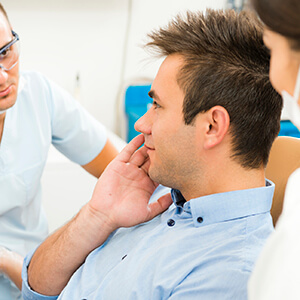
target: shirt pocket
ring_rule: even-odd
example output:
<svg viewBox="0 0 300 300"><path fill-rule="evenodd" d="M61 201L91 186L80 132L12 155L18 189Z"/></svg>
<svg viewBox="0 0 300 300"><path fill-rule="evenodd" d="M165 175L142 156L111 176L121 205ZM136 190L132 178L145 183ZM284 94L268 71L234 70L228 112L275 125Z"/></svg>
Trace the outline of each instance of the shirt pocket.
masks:
<svg viewBox="0 0 300 300"><path fill-rule="evenodd" d="M0 208L0 216L11 210L18 208L23 208L35 199L37 194L39 193L40 185L40 181L44 166L44 163L38 162L32 166L21 171L14 173L7 174L0 176L0 192L1 194L0 199L1 203Z"/></svg>
<svg viewBox="0 0 300 300"><path fill-rule="evenodd" d="M1 204L0 207L0 216L13 209L24 205L25 201L26 203L27 195L26 186L21 175L9 174L0 177Z"/></svg>

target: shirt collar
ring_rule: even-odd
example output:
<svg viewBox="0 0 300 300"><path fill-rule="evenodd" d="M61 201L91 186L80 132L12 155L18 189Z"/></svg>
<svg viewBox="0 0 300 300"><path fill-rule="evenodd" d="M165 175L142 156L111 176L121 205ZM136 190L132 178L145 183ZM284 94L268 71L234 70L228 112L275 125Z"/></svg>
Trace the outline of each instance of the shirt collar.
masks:
<svg viewBox="0 0 300 300"><path fill-rule="evenodd" d="M171 193L174 204L178 208L176 212L181 213L182 209L180 209L183 202L183 210L186 212L191 213L195 227L198 227L220 222L227 221L252 215L265 213L270 211L275 187L274 183L266 179L266 183L265 187L234 191L209 195L192 199L189 201L184 203L185 200L180 191L172 189Z"/></svg>

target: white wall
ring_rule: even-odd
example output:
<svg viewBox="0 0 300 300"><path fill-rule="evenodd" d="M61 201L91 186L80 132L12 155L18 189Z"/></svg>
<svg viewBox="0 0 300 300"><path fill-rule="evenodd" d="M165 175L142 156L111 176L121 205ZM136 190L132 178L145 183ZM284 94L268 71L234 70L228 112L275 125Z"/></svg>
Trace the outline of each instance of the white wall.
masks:
<svg viewBox="0 0 300 300"><path fill-rule="evenodd" d="M187 10L203 10L207 7L214 8L224 8L226 0L51 0L1 0L7 11L14 30L19 34L21 42L21 69L34 69L42 72L72 93L74 92L76 75L80 74L80 101L92 114L112 131L115 131L118 99L118 91L123 84L134 79L147 77L153 79L160 63L150 59L141 47L148 31L168 23L171 17L178 13ZM86 174L80 167L72 165L51 149L50 156L43 178L45 208L49 217L51 231L75 213L80 206L90 198L95 181L92 177Z"/></svg>

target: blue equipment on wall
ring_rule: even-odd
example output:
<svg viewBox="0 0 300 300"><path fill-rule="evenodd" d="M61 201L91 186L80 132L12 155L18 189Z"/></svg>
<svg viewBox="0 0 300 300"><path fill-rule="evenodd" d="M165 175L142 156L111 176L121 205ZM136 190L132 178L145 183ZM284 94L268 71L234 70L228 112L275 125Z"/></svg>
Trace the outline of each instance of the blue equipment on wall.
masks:
<svg viewBox="0 0 300 300"><path fill-rule="evenodd" d="M282 120L281 122L281 126L279 134L279 136L289 136L293 137L300 138L300 133L296 126L292 124L289 120Z"/></svg>
<svg viewBox="0 0 300 300"><path fill-rule="evenodd" d="M127 119L127 134L126 139L128 143L131 140L137 135L139 134L134 128L135 122L143 115L144 115L151 106L153 101L148 95L151 88L151 84L146 85L132 85L127 88L125 94L125 112Z"/></svg>

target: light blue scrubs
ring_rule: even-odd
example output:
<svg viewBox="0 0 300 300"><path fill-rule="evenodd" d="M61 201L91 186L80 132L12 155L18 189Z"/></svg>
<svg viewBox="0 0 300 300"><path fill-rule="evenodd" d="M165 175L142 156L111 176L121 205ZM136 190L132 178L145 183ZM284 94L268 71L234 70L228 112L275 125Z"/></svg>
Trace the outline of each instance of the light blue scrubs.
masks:
<svg viewBox="0 0 300 300"><path fill-rule="evenodd" d="M51 143L71 160L81 165L87 164L99 154L106 142L107 136L106 129L86 112L68 93L38 73L34 72L23 72L20 76L20 80L18 96L16 103L13 107L7 110L2 139L0 146L0 244L24 256L28 252L35 247L47 236L48 228L46 218L41 203L41 188L40 181ZM4 276L0 274L0 300L22 299L15 286L8 281Z"/></svg>

